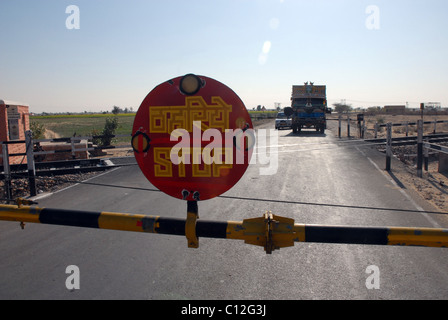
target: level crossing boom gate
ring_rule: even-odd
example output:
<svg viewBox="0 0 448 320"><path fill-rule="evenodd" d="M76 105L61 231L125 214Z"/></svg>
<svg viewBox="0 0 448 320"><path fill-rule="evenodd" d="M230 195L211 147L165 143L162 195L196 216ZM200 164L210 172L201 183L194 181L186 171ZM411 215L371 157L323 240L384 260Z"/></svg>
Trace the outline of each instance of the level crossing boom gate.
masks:
<svg viewBox="0 0 448 320"><path fill-rule="evenodd" d="M0 220L20 222L20 226L24 228L25 222L91 228L186 236L188 248L199 248L199 238L209 238L243 240L249 244L263 247L268 255L277 249L294 246L295 242L335 243L352 244L440 247L448 247L448 229L434 228L335 226L297 224L293 219L276 215L269 211L261 217L246 219L242 221L211 221L199 219L198 202L215 198L232 188L240 179L247 169L255 141L251 119L241 99L229 88L216 80L203 76L188 74L167 81L154 88L143 101L135 117L131 142L138 165L147 179L155 186L172 197L186 201L187 207L187 219L173 218L136 214L38 208L32 200L18 198L15 205L0 205Z"/></svg>

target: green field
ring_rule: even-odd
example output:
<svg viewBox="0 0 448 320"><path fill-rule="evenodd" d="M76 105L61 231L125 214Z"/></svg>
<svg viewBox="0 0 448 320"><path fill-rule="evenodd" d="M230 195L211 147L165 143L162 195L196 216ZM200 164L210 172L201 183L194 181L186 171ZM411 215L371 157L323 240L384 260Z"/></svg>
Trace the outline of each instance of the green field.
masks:
<svg viewBox="0 0 448 320"><path fill-rule="evenodd" d="M104 127L107 117L112 117L115 115L105 114L81 114L79 115L66 115L34 116L30 117L30 121L38 123L43 125L47 131L50 130L60 137L85 136L90 136L93 131L101 132ZM121 144L126 143L130 143L130 137L135 116L135 113L131 114L117 114L119 125L115 135L129 135L129 138L121 138L117 139L117 143Z"/></svg>
<svg viewBox="0 0 448 320"><path fill-rule="evenodd" d="M30 116L30 121L38 123L43 125L47 131L51 131L60 137L85 136L90 136L93 130L100 132L104 128L105 122L107 117L114 117L114 115L108 114L77 114L73 115L56 115L34 116ZM117 139L117 144L129 144L135 115L135 113L130 113L126 114L117 114L119 125L115 135L128 135L130 136ZM249 111L249 114L253 117L257 117L264 114L265 115L273 113L269 111L264 112L258 111Z"/></svg>

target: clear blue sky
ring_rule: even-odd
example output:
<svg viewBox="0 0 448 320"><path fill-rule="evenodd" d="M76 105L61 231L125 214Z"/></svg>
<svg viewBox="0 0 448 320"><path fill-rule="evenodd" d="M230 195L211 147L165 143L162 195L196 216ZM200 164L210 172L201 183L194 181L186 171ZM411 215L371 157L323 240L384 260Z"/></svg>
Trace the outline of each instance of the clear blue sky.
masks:
<svg viewBox="0 0 448 320"><path fill-rule="evenodd" d="M88 0L83 1L69 0L0 0L0 99L28 102L33 112L98 111L111 110L114 105L137 109L150 90L163 81L189 73L201 74L225 83L239 95L249 109L261 104L271 109L276 101L289 106L291 86L308 81L327 85L329 104L345 99L355 107L409 103L409 107L417 107L420 102L436 101L448 108L448 1L444 0L314 0L310 1L292 0ZM66 29L66 8L70 5L79 6L80 29ZM375 5L379 10L379 29L367 29L366 22L372 15L365 12L368 5Z"/></svg>

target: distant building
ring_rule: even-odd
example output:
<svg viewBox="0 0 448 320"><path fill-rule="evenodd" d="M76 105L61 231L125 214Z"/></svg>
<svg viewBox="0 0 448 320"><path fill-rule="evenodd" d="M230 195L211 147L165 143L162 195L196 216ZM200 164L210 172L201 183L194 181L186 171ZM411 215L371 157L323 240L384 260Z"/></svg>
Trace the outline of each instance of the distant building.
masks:
<svg viewBox="0 0 448 320"><path fill-rule="evenodd" d="M389 106L384 106L384 109L387 114L404 114L405 112L406 106L404 105L387 105Z"/></svg>

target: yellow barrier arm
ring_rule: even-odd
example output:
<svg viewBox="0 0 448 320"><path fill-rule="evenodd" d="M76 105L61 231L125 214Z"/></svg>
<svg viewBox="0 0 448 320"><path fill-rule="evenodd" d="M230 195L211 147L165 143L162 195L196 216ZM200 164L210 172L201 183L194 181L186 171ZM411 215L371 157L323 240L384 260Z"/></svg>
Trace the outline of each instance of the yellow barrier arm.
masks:
<svg viewBox="0 0 448 320"><path fill-rule="evenodd" d="M186 236L188 241L188 247L195 248L199 247L198 238L209 238L242 240L246 243L263 247L268 255L277 249L293 246L295 242L335 243L348 244L405 246L444 247L448 247L448 229L420 228L387 227L338 226L308 225L295 223L293 219L281 217L268 212L259 218L248 219L241 221L214 221L198 220L197 207L189 207L187 219L167 218L138 214L81 211L73 210L43 208L28 206L0 205L0 220L20 222L22 227L25 222L91 228Z"/></svg>

